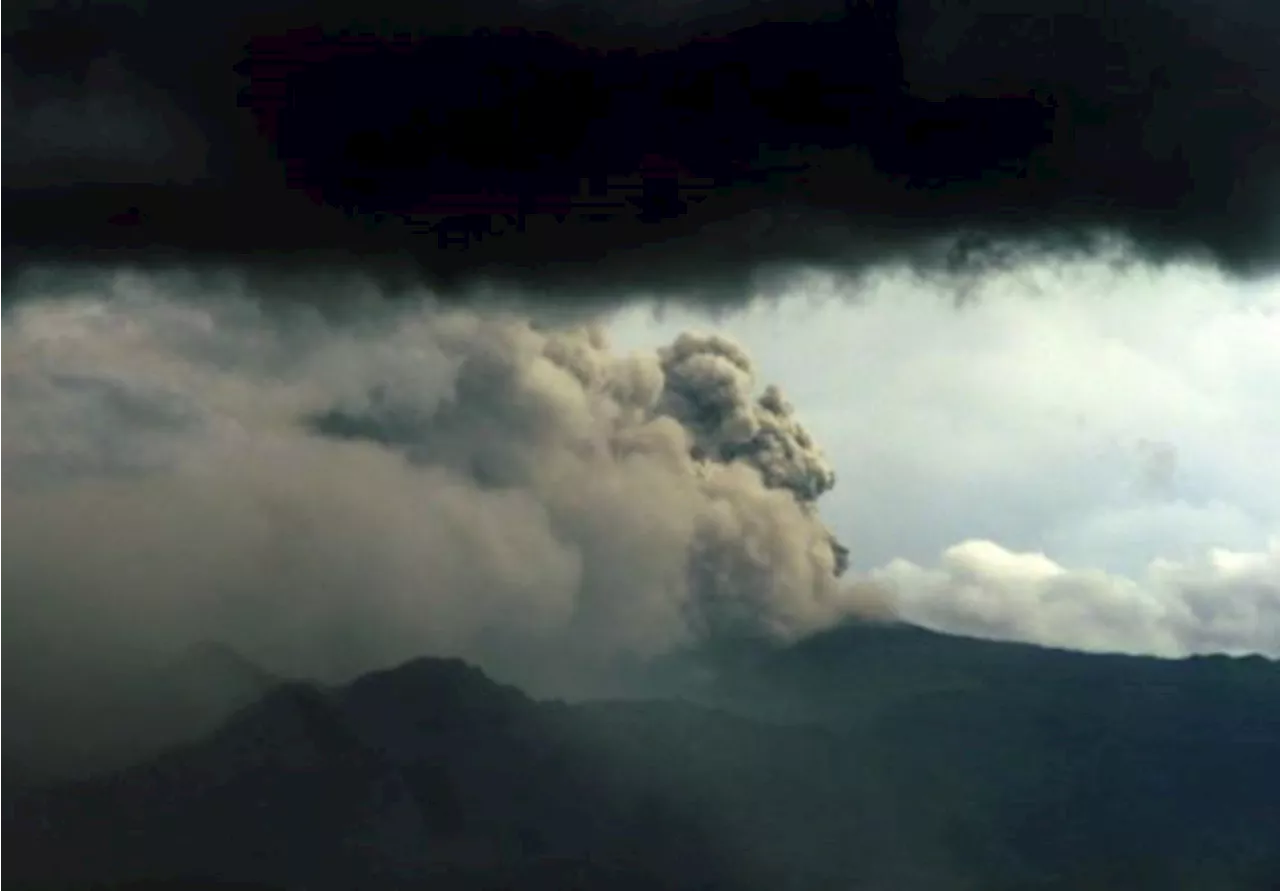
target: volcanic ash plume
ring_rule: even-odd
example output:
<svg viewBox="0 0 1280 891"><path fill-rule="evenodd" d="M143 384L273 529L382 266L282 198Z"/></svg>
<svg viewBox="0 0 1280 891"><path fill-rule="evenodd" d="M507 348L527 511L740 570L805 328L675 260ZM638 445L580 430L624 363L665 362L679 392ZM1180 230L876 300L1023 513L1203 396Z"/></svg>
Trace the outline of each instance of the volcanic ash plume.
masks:
<svg viewBox="0 0 1280 891"><path fill-rule="evenodd" d="M217 636L274 669L336 677L428 652L461 654L534 687L591 686L611 665L714 639L749 637L788 639L839 620L857 599L840 585L846 554L817 516L816 500L835 483L831 469L776 388L757 397L751 362L739 346L721 337L686 334L658 353L615 354L598 326L552 328L512 315L443 310L426 298L341 324L307 310L265 313L246 296L209 295L187 278L118 276L86 293L31 295L4 321L5 499L6 646L35 662L54 650L100 656Z"/></svg>

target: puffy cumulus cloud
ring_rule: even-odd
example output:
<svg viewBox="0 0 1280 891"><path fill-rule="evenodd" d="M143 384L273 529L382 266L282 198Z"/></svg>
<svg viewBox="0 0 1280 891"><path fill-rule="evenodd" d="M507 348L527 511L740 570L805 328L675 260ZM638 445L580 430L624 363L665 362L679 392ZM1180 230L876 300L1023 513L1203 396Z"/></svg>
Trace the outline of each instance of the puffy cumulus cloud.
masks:
<svg viewBox="0 0 1280 891"><path fill-rule="evenodd" d="M870 574L888 592L897 611L906 620L932 628L990 638L1020 640L1067 648L1176 656L1205 653L1262 654L1280 658L1280 536L1263 551L1247 553L1216 549L1198 561L1154 560L1140 578L1130 578L1097 570L1066 568L1042 554L1011 551L989 541L971 540L946 549L936 567L925 567L900 559Z"/></svg>
<svg viewBox="0 0 1280 891"><path fill-rule="evenodd" d="M582 693L605 683L618 660L647 657L693 641L745 635L787 639L833 622L865 598L842 588L843 552L816 514L815 501L835 481L828 465L776 389L758 397L750 359L728 339L685 334L664 350L615 354L598 326L551 326L501 312L443 310L426 297L339 322L308 309L262 309L251 292L184 276L116 273L89 284L46 284L6 314L3 331L6 648L32 683L71 674L68 660L101 661L208 637L221 638L276 670L334 677L428 652L462 654L535 688Z"/></svg>

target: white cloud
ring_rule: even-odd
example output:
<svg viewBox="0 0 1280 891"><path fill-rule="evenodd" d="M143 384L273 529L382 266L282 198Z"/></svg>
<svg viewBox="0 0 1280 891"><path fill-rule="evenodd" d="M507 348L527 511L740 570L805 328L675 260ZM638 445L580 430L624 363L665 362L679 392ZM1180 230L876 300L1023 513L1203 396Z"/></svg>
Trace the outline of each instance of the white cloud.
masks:
<svg viewBox="0 0 1280 891"><path fill-rule="evenodd" d="M1197 562L1154 560L1138 580L1089 569L1068 569L1038 553L1015 553L988 541L968 541L947 549L934 569L899 559L869 574L890 591L900 617L926 627L987 637L1022 640L1067 648L1179 656L1201 653L1260 653L1280 657L1280 538L1275 538L1263 552L1242 553L1216 549Z"/></svg>

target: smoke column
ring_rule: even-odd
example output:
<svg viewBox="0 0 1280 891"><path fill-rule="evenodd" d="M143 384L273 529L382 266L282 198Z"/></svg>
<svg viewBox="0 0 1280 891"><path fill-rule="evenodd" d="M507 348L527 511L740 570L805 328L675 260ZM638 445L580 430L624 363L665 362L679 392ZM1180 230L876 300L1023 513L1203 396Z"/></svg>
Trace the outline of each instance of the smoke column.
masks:
<svg viewBox="0 0 1280 891"><path fill-rule="evenodd" d="M569 693L607 692L631 665L679 648L746 639L784 641L829 625L860 606L839 580L846 554L817 516L817 499L835 483L829 466L777 389L759 389L748 357L728 339L688 333L658 352L612 353L600 327L534 321L508 312L442 308L429 294L387 305L367 295L357 321L334 321L313 310L268 306L233 280L212 287L189 275L109 273L88 284L64 280L18 302L4 320L5 652L10 700L71 709L109 668L210 638L227 642L272 671L332 680L427 653L461 655L536 690Z"/></svg>

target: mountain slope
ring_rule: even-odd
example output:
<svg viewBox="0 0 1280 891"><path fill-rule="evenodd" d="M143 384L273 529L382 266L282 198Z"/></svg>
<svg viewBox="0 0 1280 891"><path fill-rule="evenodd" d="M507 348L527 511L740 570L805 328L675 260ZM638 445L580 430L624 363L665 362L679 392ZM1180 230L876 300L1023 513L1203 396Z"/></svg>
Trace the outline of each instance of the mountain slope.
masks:
<svg viewBox="0 0 1280 891"><path fill-rule="evenodd" d="M848 731L866 744L899 794L915 802L912 825L926 834L969 836L970 855L1011 849L1051 887L1280 888L1280 710L1280 665L1262 658L1199 657L1183 660L1092 654L942 635L906 626L849 626L735 668L704 699L774 720L813 721Z"/></svg>
<svg viewBox="0 0 1280 891"><path fill-rule="evenodd" d="M781 651L742 660L699 694L703 703L667 701L570 704L534 701L460 662L421 659L332 690L285 684L207 737L128 770L26 796L12 807L5 826L11 887L81 887L148 879L185 887L196 879L253 882L274 888L408 888L949 889L1272 889L1280 880L1280 732L1273 705L1280 700L1280 666L1260 660L1199 659L1180 662L1086 655L946 637L913 629L851 627Z"/></svg>

